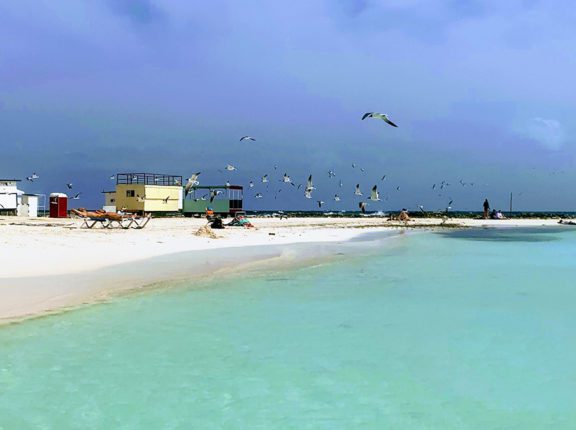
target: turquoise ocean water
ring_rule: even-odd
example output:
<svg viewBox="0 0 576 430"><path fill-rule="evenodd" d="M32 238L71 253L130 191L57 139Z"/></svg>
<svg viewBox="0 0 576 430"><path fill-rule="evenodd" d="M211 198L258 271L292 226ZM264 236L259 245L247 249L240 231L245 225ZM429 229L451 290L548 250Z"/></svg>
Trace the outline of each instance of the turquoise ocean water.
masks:
<svg viewBox="0 0 576 430"><path fill-rule="evenodd" d="M199 285L152 291L118 298L109 303L0 328L0 429L497 429L576 429L576 230L517 230L501 229L409 234L356 255L342 255L324 264L209 281Z"/></svg>

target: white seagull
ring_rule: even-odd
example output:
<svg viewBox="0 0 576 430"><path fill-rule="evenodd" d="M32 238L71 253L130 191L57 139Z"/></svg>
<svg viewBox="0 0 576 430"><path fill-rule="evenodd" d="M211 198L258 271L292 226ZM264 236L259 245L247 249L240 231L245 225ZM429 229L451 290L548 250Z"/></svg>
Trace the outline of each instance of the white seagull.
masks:
<svg viewBox="0 0 576 430"><path fill-rule="evenodd" d="M250 181L249 183L249 187L252 188L254 187L254 185L253 181Z"/></svg>
<svg viewBox="0 0 576 430"><path fill-rule="evenodd" d="M210 193L210 203L212 203L216 196L222 194L222 191L218 190L212 190Z"/></svg>
<svg viewBox="0 0 576 430"><path fill-rule="evenodd" d="M367 203L363 202L359 202L359 207L362 213L366 213L366 207Z"/></svg>
<svg viewBox="0 0 576 430"><path fill-rule="evenodd" d="M338 194L335 194L334 199L334 201L339 202L340 200L340 198Z"/></svg>
<svg viewBox="0 0 576 430"><path fill-rule="evenodd" d="M73 200L77 200L80 199L80 195L83 193L80 192L76 194L73 198Z"/></svg>
<svg viewBox="0 0 576 430"><path fill-rule="evenodd" d="M384 121L388 124L394 127L399 127L394 123L392 122L386 114L383 114L375 112L368 112L363 115L362 120L369 118L380 119Z"/></svg>
<svg viewBox="0 0 576 430"><path fill-rule="evenodd" d="M312 175L309 175L307 182L306 190L309 191L315 190L315 186L314 188L312 180Z"/></svg>
<svg viewBox="0 0 576 430"><path fill-rule="evenodd" d="M73 187L73 183L67 183L66 185L68 189L72 189Z"/></svg>
<svg viewBox="0 0 576 430"><path fill-rule="evenodd" d="M255 196L256 199L262 198L264 196L260 193L257 193Z"/></svg>
<svg viewBox="0 0 576 430"><path fill-rule="evenodd" d="M360 185L358 184L357 183L354 194L358 196L362 196L363 195L360 189Z"/></svg>
<svg viewBox="0 0 576 430"><path fill-rule="evenodd" d="M232 165L231 164L227 164L225 168L225 170L229 171L233 171L237 169Z"/></svg>
<svg viewBox="0 0 576 430"><path fill-rule="evenodd" d="M283 177L283 180L281 180L285 183L290 183L292 182L290 177L289 177L286 172Z"/></svg>
<svg viewBox="0 0 576 430"><path fill-rule="evenodd" d="M252 141L256 141L256 139L250 136L244 136L240 138L240 141L244 141L247 140Z"/></svg>
<svg viewBox="0 0 576 430"><path fill-rule="evenodd" d="M194 186L199 185L199 183L198 178L201 173L202 172L198 172L193 174L192 174L190 178L188 178L187 183L185 187L185 196L189 195L190 189Z"/></svg>
<svg viewBox="0 0 576 430"><path fill-rule="evenodd" d="M269 181L267 173L266 175L262 176L261 181L263 183L268 183Z"/></svg>
<svg viewBox="0 0 576 430"><path fill-rule="evenodd" d="M381 200L379 196L379 194L377 190L377 186L375 185L374 185L371 191L371 194L369 199L373 201L379 201Z"/></svg>

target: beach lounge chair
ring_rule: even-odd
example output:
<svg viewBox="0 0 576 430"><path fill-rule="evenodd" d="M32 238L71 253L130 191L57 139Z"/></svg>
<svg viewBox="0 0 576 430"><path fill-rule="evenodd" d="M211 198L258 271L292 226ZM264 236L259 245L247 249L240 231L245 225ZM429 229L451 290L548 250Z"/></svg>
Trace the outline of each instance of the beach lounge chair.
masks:
<svg viewBox="0 0 576 430"><path fill-rule="evenodd" d="M131 218L132 222L130 226L128 226L134 229L142 229L146 227L151 218L151 214L147 214L146 216L137 218Z"/></svg>
<svg viewBox="0 0 576 430"><path fill-rule="evenodd" d="M106 228L109 222L110 221L106 218L99 218L81 217L82 221L81 226L80 224L79 228L86 228L91 229L98 225L98 226L102 228Z"/></svg>
<svg viewBox="0 0 576 430"><path fill-rule="evenodd" d="M101 228L113 229L115 228L126 229L130 228L135 220L132 218L124 218L121 220L112 220L108 218L104 217L86 217L82 219L83 221L79 228L86 228L91 229L97 226Z"/></svg>

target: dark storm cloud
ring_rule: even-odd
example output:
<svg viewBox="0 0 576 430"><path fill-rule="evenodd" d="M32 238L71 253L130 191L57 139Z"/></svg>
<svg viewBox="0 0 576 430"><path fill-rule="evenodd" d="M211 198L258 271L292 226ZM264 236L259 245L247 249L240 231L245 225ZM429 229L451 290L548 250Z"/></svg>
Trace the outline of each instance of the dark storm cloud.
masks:
<svg viewBox="0 0 576 430"><path fill-rule="evenodd" d="M0 145L0 176L24 176L41 167L44 181L31 185L29 191L52 191L85 165L98 188L106 188L108 175L118 170L147 170L186 175L202 169L204 182L253 181L277 165L301 181L314 172L320 198L328 201L334 191L326 173L331 168L347 185L360 180L350 166L352 161L365 168L367 186L387 173L389 182L380 185L384 209L419 203L434 207L445 202L428 191L433 182L444 179L458 182L459 177L489 186L479 191L459 190L458 203L474 209L479 194L526 187L534 194L524 194L526 204L576 207L569 197L575 174L534 176L533 172L571 171L575 153L572 84L576 63L572 54L576 33L572 25L576 14L571 2L472 0L387 0L319 0L285 3L256 0L208 2L162 1L39 2L24 0L0 3ZM384 123L359 120L365 111L387 112L400 128L386 128ZM286 194L285 208L310 204L299 194ZM232 176L218 173L229 161L239 168ZM238 145L239 136L250 134L258 140L250 145ZM279 205L265 198L248 204ZM395 183L402 184L403 193L393 193ZM94 207L101 196L94 195Z"/></svg>

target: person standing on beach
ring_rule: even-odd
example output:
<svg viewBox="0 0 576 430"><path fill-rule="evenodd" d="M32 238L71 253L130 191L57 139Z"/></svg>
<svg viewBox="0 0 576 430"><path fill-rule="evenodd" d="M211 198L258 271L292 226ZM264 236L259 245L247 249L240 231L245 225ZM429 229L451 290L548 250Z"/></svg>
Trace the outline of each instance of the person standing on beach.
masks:
<svg viewBox="0 0 576 430"><path fill-rule="evenodd" d="M488 219L490 207L489 203L487 199L488 198L486 198L483 204L483 217L484 219Z"/></svg>

